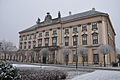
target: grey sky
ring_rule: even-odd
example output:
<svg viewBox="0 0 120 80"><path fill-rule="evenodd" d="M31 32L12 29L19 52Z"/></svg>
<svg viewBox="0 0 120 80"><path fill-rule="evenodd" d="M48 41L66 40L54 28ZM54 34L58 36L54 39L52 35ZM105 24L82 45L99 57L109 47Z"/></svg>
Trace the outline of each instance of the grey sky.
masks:
<svg viewBox="0 0 120 80"><path fill-rule="evenodd" d="M110 16L110 18L116 33L116 44L119 49L120 47L120 33L119 35L120 27L120 4L119 6L120 0L0 0L0 40L7 40L13 42L18 48L18 36L19 36L18 32L27 28L30 27L35 24L37 18L40 17L41 21L42 19L43 21L46 14L46 12L50 12L54 19L57 15L58 11L61 11L62 18L64 16L67 16L69 11L71 11L73 15L74 14L86 11L92 9L93 7L96 8L97 11L105 12L109 14Z"/></svg>

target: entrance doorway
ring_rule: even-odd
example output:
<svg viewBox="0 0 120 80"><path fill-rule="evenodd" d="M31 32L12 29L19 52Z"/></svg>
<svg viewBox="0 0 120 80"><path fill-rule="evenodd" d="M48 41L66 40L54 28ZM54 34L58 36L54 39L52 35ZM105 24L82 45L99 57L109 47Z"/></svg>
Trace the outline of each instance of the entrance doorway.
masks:
<svg viewBox="0 0 120 80"><path fill-rule="evenodd" d="M46 57L43 57L43 63L46 64Z"/></svg>
<svg viewBox="0 0 120 80"><path fill-rule="evenodd" d="M98 64L99 62L99 54L93 54L93 60L94 64Z"/></svg>

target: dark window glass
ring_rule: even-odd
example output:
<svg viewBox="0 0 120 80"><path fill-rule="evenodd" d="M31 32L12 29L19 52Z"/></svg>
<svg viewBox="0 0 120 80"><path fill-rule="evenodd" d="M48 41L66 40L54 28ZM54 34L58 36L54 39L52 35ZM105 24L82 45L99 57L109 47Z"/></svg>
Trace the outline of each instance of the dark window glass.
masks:
<svg viewBox="0 0 120 80"><path fill-rule="evenodd" d="M47 30L45 33L45 36L49 36L49 32Z"/></svg>
<svg viewBox="0 0 120 80"><path fill-rule="evenodd" d="M37 47L36 46L36 41L33 41L33 48Z"/></svg>
<svg viewBox="0 0 120 80"><path fill-rule="evenodd" d="M67 27L65 30L65 34L69 34L69 29Z"/></svg>
<svg viewBox="0 0 120 80"><path fill-rule="evenodd" d="M29 41L28 44L28 48L31 49L31 41Z"/></svg>
<svg viewBox="0 0 120 80"><path fill-rule="evenodd" d="M87 34L83 34L82 37L82 43L83 45L87 45Z"/></svg>
<svg viewBox="0 0 120 80"><path fill-rule="evenodd" d="M41 47L42 45L42 39L39 39L38 42L38 47Z"/></svg>
<svg viewBox="0 0 120 80"><path fill-rule="evenodd" d="M45 46L49 46L49 38L45 38Z"/></svg>
<svg viewBox="0 0 120 80"><path fill-rule="evenodd" d="M69 46L69 37L65 37L65 46Z"/></svg>
<svg viewBox="0 0 120 80"><path fill-rule="evenodd" d="M82 25L82 31L87 31L87 25Z"/></svg>
<svg viewBox="0 0 120 80"><path fill-rule="evenodd" d="M31 39L31 35L29 35L29 41Z"/></svg>
<svg viewBox="0 0 120 80"><path fill-rule="evenodd" d="M97 23L95 22L96 23L92 23L92 30L97 29Z"/></svg>
<svg viewBox="0 0 120 80"><path fill-rule="evenodd" d="M24 48L25 50L27 46L27 42L24 42Z"/></svg>
<svg viewBox="0 0 120 80"><path fill-rule="evenodd" d="M53 35L56 35L57 34L57 30L53 30Z"/></svg>
<svg viewBox="0 0 120 80"><path fill-rule="evenodd" d="M36 39L36 34L34 34L33 39Z"/></svg>
<svg viewBox="0 0 120 80"><path fill-rule="evenodd" d="M73 33L76 32L77 32L77 27L73 27Z"/></svg>
<svg viewBox="0 0 120 80"><path fill-rule="evenodd" d="M94 64L98 64L99 62L99 55L97 54L93 54L93 58Z"/></svg>
<svg viewBox="0 0 120 80"><path fill-rule="evenodd" d="M93 33L92 36L93 40L93 44L98 44L98 33Z"/></svg>
<svg viewBox="0 0 120 80"><path fill-rule="evenodd" d="M21 41L20 45L20 49L22 49L23 43Z"/></svg>
<svg viewBox="0 0 120 80"><path fill-rule="evenodd" d="M77 45L77 36L73 36L73 46Z"/></svg>
<svg viewBox="0 0 120 80"><path fill-rule="evenodd" d="M42 37L42 32L40 32L39 35L39 37Z"/></svg>
<svg viewBox="0 0 120 80"><path fill-rule="evenodd" d="M55 46L57 45L57 37L53 37L52 40L52 45Z"/></svg>

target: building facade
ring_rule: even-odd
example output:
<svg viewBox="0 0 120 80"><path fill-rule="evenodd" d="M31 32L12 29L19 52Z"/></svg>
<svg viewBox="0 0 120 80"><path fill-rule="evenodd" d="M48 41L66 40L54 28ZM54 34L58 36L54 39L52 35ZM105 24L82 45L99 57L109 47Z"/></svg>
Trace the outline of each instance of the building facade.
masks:
<svg viewBox="0 0 120 80"><path fill-rule="evenodd" d="M39 18L38 19L36 22L36 24L29 28L19 32L19 50L24 51L25 53L24 59L25 61L29 61L33 60L35 62L54 63L60 63L65 64L65 58L61 51L61 48L66 47L70 48L72 52L71 53L68 57L69 59L68 63L70 64L74 64L75 62L74 58L76 49L76 46L82 45L88 48L88 55L85 61L85 63L89 65L96 64L103 64L103 55L98 52L97 49L101 44L110 45L115 51L115 33L111 22L108 14L97 11L93 8L93 9L88 11L76 14L70 14L70 15L65 17L61 17L61 15L59 11L58 16L59 17L52 19L52 17L49 12L45 17L44 21L41 22ZM40 50L44 48L49 48L50 52L50 54L46 60L42 57L39 57ZM112 62L115 62L115 54L114 52L111 54L107 54L106 59L106 63L109 64ZM78 63L81 64L82 62L82 60L81 56L78 56ZM29 54L33 56L34 57L29 57Z"/></svg>

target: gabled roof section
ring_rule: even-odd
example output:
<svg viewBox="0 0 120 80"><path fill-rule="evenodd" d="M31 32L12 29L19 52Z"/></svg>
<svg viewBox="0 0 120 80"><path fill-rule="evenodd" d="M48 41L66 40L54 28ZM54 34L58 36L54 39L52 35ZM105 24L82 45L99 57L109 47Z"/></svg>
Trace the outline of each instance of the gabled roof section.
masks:
<svg viewBox="0 0 120 80"><path fill-rule="evenodd" d="M70 15L71 16L62 17L60 21L60 18L51 19L49 22L43 21L44 22L40 22L40 24L33 25L33 26L24 30L19 32L20 33L26 32L34 30L39 27L46 27L48 25L56 24L60 22L61 20L62 23L72 21L70 20L83 19L91 16L98 15L106 14L108 13L98 12L100 11L95 11L94 7L93 9L88 11L76 14Z"/></svg>

